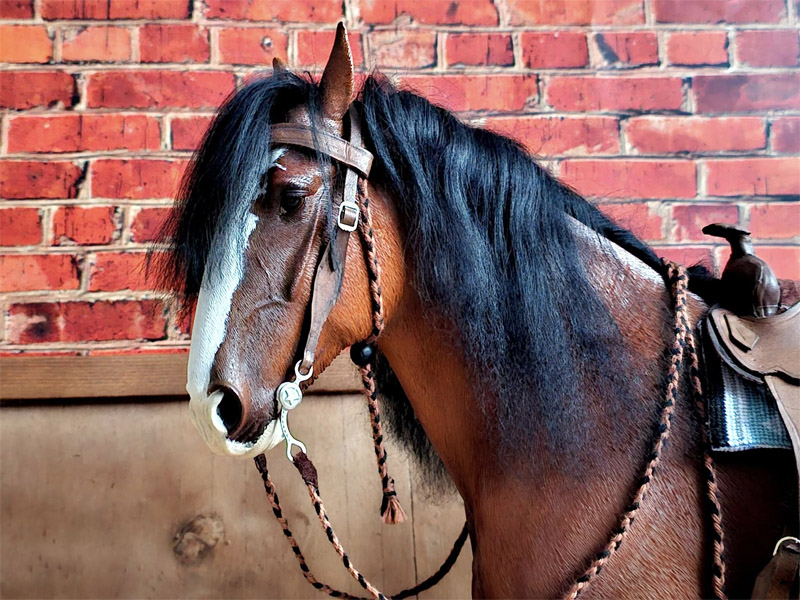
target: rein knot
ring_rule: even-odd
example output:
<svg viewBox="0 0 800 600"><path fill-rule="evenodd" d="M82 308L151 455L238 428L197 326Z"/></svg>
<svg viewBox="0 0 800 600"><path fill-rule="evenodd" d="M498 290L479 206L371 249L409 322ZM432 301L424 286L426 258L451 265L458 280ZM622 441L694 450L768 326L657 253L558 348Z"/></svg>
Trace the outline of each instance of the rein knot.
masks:
<svg viewBox="0 0 800 600"><path fill-rule="evenodd" d="M317 471L312 462L305 453L302 451L295 455L293 463L299 472L303 480L306 484L314 487L314 489L318 489L318 478Z"/></svg>
<svg viewBox="0 0 800 600"><path fill-rule="evenodd" d="M262 476L268 473L267 462L266 458L264 454L261 454L255 457L254 456L254 461L259 472Z"/></svg>

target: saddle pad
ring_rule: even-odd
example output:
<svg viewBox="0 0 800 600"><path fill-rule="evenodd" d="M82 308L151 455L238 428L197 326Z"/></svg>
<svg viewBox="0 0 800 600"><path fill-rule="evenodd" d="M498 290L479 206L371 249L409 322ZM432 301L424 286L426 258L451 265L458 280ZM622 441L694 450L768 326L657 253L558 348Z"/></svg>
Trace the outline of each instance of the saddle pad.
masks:
<svg viewBox="0 0 800 600"><path fill-rule="evenodd" d="M773 397L765 383L746 379L727 365L720 361L704 329L706 325L702 320L699 326L703 360L712 449L716 451L734 452L755 449L792 449L791 442Z"/></svg>

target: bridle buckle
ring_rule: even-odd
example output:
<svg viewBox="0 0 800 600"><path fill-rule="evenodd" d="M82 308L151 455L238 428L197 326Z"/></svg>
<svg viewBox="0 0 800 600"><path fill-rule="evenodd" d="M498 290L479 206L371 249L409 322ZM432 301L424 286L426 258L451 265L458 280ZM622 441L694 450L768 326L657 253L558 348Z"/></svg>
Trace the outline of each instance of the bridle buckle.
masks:
<svg viewBox="0 0 800 600"><path fill-rule="evenodd" d="M338 212L337 223L338 227L344 231L351 232L357 230L360 213L359 207L354 201L348 200L343 200L340 205Z"/></svg>

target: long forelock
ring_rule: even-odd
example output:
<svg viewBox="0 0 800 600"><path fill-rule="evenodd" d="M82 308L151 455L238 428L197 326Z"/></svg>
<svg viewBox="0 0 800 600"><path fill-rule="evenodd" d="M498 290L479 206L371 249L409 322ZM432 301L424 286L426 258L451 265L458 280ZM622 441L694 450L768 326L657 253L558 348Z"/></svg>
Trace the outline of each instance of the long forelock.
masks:
<svg viewBox="0 0 800 600"><path fill-rule="evenodd" d="M279 160L278 149L270 149L270 129L273 119L282 119L295 106L306 105L312 114L318 105L318 87L308 79L286 72L281 72L252 82L228 98L212 123L183 179L175 210L163 228L161 238L170 241L173 250L171 262L165 266L161 275L167 288L179 293L185 313L190 310L200 291L204 272L213 256L213 244L220 230L242 221L262 189L265 174L271 165Z"/></svg>

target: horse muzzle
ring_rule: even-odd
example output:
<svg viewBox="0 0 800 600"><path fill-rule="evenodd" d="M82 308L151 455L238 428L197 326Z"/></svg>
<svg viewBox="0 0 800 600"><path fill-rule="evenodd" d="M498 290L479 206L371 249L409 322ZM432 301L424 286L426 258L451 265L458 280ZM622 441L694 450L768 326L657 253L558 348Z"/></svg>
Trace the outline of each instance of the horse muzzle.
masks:
<svg viewBox="0 0 800 600"><path fill-rule="evenodd" d="M205 442L214 453L221 455L249 458L267 451L279 444L284 438L278 419L272 419L254 441L239 441L231 438L239 427L242 416L241 404L237 396L230 388L219 386L210 393L203 390L192 389L192 385L186 385L190 396L189 408L192 422Z"/></svg>

